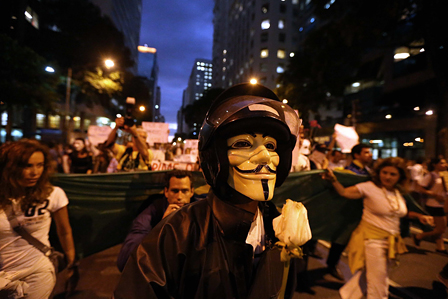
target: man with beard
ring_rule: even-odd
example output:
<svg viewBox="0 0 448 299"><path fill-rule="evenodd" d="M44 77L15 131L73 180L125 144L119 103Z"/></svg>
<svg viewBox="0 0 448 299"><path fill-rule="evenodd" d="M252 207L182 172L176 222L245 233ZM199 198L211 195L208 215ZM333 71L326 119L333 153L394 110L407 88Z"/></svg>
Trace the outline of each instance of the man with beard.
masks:
<svg viewBox="0 0 448 299"><path fill-rule="evenodd" d="M114 298L271 298L278 297L282 284L284 264L280 259L280 250L273 245L277 242L271 221L280 214L271 202L275 187L281 185L290 171L292 151L296 142L300 123L297 114L288 106L282 103L272 91L261 85L239 84L224 91L213 103L208 112L199 135L199 152L201 167L205 178L211 189L206 199L181 208L162 220L146 237L129 259L114 294ZM287 285L286 298L293 293L293 283Z"/></svg>

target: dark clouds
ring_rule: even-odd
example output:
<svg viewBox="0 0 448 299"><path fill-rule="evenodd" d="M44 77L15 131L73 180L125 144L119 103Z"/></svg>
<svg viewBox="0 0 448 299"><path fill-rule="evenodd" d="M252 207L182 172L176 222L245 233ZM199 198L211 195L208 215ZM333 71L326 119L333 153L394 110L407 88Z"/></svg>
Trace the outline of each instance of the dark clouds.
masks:
<svg viewBox="0 0 448 299"><path fill-rule="evenodd" d="M176 0L172 1L156 0L143 0L143 6L140 39L140 44L146 44L157 49L157 55L159 66L159 85L161 89L161 113L165 116L166 122L172 123L176 122L176 116L181 104L183 91L187 86L190 73L196 58L211 59L212 53L213 27L212 21L214 0Z"/></svg>

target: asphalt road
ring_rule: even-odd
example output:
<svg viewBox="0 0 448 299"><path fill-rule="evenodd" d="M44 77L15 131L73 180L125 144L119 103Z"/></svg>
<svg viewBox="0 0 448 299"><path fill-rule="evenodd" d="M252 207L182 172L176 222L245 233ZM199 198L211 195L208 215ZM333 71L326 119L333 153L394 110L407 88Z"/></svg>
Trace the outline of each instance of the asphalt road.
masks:
<svg viewBox="0 0 448 299"><path fill-rule="evenodd" d="M447 291L443 284L438 281L436 276L448 261L448 257L435 252L435 244L423 240L419 248L415 247L409 237L404 240L408 246L409 252L401 256L399 266L390 271L391 298L416 299L440 299L447 298ZM115 264L116 257L122 245L118 245L80 260L80 280L76 291L65 298L63 279L63 272L59 276L55 299L69 298L74 299L103 299L110 298L119 278L120 274ZM295 292L293 299L299 299L318 298L339 299L338 289L342 286L342 282L335 279L325 272L325 258L328 251L325 243L319 243L318 249L324 257L323 259L309 258L308 277L310 288L315 293L311 294L304 292ZM347 280L351 275L347 263L347 259L343 255L339 267Z"/></svg>

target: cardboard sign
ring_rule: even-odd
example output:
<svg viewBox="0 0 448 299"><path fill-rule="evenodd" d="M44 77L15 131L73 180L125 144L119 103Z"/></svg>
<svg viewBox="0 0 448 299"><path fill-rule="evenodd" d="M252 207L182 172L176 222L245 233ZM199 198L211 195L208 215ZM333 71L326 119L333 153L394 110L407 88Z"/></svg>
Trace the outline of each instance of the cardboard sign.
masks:
<svg viewBox="0 0 448 299"><path fill-rule="evenodd" d="M103 142L106 141L109 135L112 130L110 126L98 126L92 125L88 127L88 131L87 133L89 142L94 146L98 145L98 144Z"/></svg>
<svg viewBox="0 0 448 299"><path fill-rule="evenodd" d="M187 139L185 140L184 149L185 149L189 148L193 150L198 150L198 144L199 140L197 139Z"/></svg>
<svg viewBox="0 0 448 299"><path fill-rule="evenodd" d="M355 129L355 127L351 126L344 126L339 124L335 124L334 130L336 133L336 141L339 146L341 149L342 153L350 153L353 146L354 146L359 143L359 137Z"/></svg>
<svg viewBox="0 0 448 299"><path fill-rule="evenodd" d="M146 140L150 145L154 145L154 143L168 143L169 129L169 124L167 123L151 122L142 122L142 127L148 134L147 140Z"/></svg>

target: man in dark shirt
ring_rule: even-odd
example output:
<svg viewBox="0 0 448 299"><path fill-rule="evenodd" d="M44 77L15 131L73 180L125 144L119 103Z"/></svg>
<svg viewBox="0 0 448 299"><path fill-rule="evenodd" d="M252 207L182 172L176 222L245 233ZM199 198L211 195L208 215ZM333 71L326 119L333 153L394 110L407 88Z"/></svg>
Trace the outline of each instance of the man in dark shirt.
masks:
<svg viewBox="0 0 448 299"><path fill-rule="evenodd" d="M190 172L181 170L174 170L166 173L165 180L164 196L156 199L145 209L139 214L133 222L132 226L124 242L117 259L117 265L120 271L122 271L131 253L141 242L146 235L164 218L190 202L194 193L192 176Z"/></svg>
<svg viewBox="0 0 448 299"><path fill-rule="evenodd" d="M369 167L372 161L372 153L369 145L363 144L361 143L356 145L352 148L351 153L353 160L349 165L344 168L350 171L355 174L364 175L370 175L370 169Z"/></svg>

